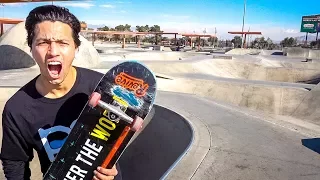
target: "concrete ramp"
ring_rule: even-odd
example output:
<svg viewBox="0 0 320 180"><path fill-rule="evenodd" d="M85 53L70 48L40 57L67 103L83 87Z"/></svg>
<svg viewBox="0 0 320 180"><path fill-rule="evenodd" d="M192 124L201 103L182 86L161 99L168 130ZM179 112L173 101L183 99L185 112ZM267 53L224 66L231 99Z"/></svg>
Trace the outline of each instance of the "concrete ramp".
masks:
<svg viewBox="0 0 320 180"><path fill-rule="evenodd" d="M163 47L163 51L170 52L173 50L169 47L165 46Z"/></svg>
<svg viewBox="0 0 320 180"><path fill-rule="evenodd" d="M196 79L180 78L178 79L158 79L159 90L166 91L184 93L193 94L198 96L223 102L240 107L247 108L251 110L267 113L279 115L289 115L293 113L296 109L298 104L300 104L309 91L305 89L301 88L295 88L280 86L270 86L258 84L247 82L237 82L239 83L224 81L212 80Z"/></svg>
<svg viewBox="0 0 320 180"><path fill-rule="evenodd" d="M225 53L226 54L241 55L256 55L260 53L262 51L259 49L245 49L239 48L235 48Z"/></svg>
<svg viewBox="0 0 320 180"><path fill-rule="evenodd" d="M287 57L292 57L307 58L309 53L308 51L309 50L304 48L298 47L287 47L289 48L284 48L284 55L289 56Z"/></svg>
<svg viewBox="0 0 320 180"><path fill-rule="evenodd" d="M227 78L231 78L253 80L271 81L286 82L302 82L310 80L319 78L320 76L319 70L315 69L292 68L286 67L270 67L270 63L262 62L258 61L254 62L249 62L238 60L211 59L210 59L208 57L204 60L192 61L185 61L163 62L144 62L148 67L157 73L165 74L170 75L177 75L185 73L192 74L204 74L221 77ZM265 64L269 64L266 67Z"/></svg>
<svg viewBox="0 0 320 180"><path fill-rule="evenodd" d="M310 49L298 47L287 47L289 48L284 48L284 55L288 56L289 57L296 57L305 58L311 59L320 60L320 50Z"/></svg>
<svg viewBox="0 0 320 180"><path fill-rule="evenodd" d="M0 43L0 70L16 69L23 68L29 68L36 65L35 61L34 60L31 56L30 53L26 53L26 51L22 50L21 49L11 45L1 45Z"/></svg>
<svg viewBox="0 0 320 180"><path fill-rule="evenodd" d="M150 51L152 52L134 53L133 53L126 55L126 59L128 60L132 59L145 61L154 60L158 61L161 60L165 60L163 61L170 60L176 60L183 59L187 58L191 56L193 56L196 54L183 53L179 52L175 52L157 51Z"/></svg>
<svg viewBox="0 0 320 180"><path fill-rule="evenodd" d="M170 110L155 104L155 113L152 119L144 129L128 147L120 159L120 164L123 177L123 180L129 180L133 179L146 180L161 179L165 178L185 154L193 141L193 130L189 123L180 115Z"/></svg>
<svg viewBox="0 0 320 180"><path fill-rule="evenodd" d="M318 85L309 92L308 93L303 100L295 110L292 114L292 116L297 118L312 122L313 123L319 125L320 125L320 82Z"/></svg>
<svg viewBox="0 0 320 180"><path fill-rule="evenodd" d="M320 60L320 50L309 50L309 58L312 59L316 59Z"/></svg>
<svg viewBox="0 0 320 180"><path fill-rule="evenodd" d="M260 60L260 64L266 67L281 67L292 68L301 69L299 68L306 69L316 69L316 70L320 69L320 63L315 61L310 61L306 62L306 60L302 58L296 58L284 56L274 56L260 55L255 57Z"/></svg>
<svg viewBox="0 0 320 180"><path fill-rule="evenodd" d="M24 23L19 23L11 28L2 35L0 39L0 70L13 69L24 68L28 68L33 66L36 65L36 64L31 54L30 49L27 44L27 38L26 40L27 35L26 31L24 28Z"/></svg>
<svg viewBox="0 0 320 180"><path fill-rule="evenodd" d="M281 55L282 56L283 55L283 51L279 50L268 50L262 49L260 53L260 55L270 55L277 56Z"/></svg>
<svg viewBox="0 0 320 180"><path fill-rule="evenodd" d="M189 59L189 58L198 55L194 53L171 52L161 51L160 51L149 51L145 52L128 52L118 53L117 55L113 54L100 54L102 62L118 61L129 60L150 61L173 61Z"/></svg>

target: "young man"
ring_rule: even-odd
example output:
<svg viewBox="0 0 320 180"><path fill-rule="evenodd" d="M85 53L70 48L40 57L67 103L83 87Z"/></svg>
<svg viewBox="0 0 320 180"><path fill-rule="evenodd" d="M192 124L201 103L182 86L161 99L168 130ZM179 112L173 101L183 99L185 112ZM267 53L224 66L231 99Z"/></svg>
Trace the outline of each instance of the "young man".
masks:
<svg viewBox="0 0 320 180"><path fill-rule="evenodd" d="M29 82L18 91L7 101L2 115L3 137L2 141L1 158L5 175L8 180L21 180L30 179L31 171L30 173L29 163L33 158L33 148L38 152L42 173L44 174L59 151L83 107L87 101L90 94L94 89L102 74L87 69L71 66L80 43L79 37L80 27L80 23L76 17L70 13L68 9L51 5L37 7L32 10L26 19L25 26L27 33L27 41L32 53L33 57L39 66L41 74ZM118 166L111 169L97 168L94 179L104 180L121 178Z"/></svg>

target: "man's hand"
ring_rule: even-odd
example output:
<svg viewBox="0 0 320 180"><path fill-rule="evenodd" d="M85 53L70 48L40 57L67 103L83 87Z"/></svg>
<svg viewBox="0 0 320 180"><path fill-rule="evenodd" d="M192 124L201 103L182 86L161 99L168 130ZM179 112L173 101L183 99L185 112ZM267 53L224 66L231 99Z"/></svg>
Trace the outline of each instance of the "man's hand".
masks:
<svg viewBox="0 0 320 180"><path fill-rule="evenodd" d="M93 180L113 180L114 178L118 173L118 172L115 166L114 165L112 169L108 169L100 167L96 168L98 169L94 171L94 175Z"/></svg>

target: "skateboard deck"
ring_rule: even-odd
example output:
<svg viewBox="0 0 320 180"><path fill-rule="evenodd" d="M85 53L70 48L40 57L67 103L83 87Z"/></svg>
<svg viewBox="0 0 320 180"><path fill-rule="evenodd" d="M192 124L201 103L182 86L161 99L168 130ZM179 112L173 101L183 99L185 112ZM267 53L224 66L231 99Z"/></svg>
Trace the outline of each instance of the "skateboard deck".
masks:
<svg viewBox="0 0 320 180"><path fill-rule="evenodd" d="M121 156L133 136L138 131L141 125L153 106L157 90L155 75L144 65L136 61L125 61L113 67L102 77L78 118L67 139L44 176L44 180L64 180L73 179L92 180L94 171L99 166L111 169Z"/></svg>

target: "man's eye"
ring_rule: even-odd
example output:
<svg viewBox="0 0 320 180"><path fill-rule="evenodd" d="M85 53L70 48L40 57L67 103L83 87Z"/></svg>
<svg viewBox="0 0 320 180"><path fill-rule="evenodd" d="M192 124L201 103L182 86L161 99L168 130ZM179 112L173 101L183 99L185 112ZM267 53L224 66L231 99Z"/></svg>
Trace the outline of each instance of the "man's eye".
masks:
<svg viewBox="0 0 320 180"><path fill-rule="evenodd" d="M40 45L47 44L47 42L39 42L38 44Z"/></svg>
<svg viewBox="0 0 320 180"><path fill-rule="evenodd" d="M68 43L66 42L60 42L61 44L68 45Z"/></svg>

